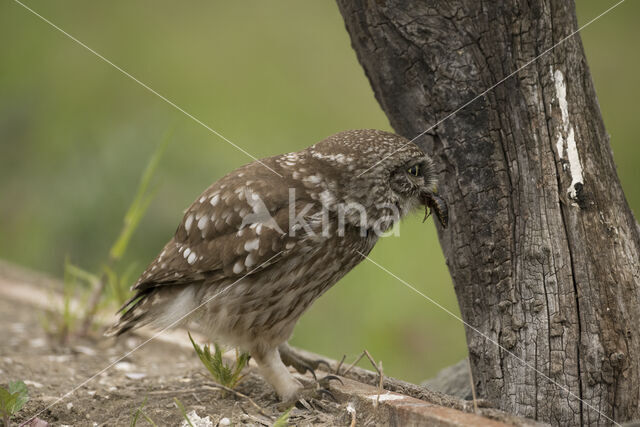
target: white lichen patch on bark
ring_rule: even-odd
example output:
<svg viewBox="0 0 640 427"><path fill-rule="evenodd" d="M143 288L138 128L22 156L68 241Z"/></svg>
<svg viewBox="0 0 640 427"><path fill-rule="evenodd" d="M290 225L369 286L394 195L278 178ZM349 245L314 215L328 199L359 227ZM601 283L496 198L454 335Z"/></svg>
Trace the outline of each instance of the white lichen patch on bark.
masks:
<svg viewBox="0 0 640 427"><path fill-rule="evenodd" d="M566 96L566 86L562 72L557 69L554 73L552 68L551 73L555 84L556 94L560 107L563 125L557 139L556 146L559 159L563 159L565 149L567 154L567 160L572 179L568 192L570 198L575 199L577 195L576 184L583 184L582 166L580 160L576 144L574 130L569 120L568 104Z"/></svg>

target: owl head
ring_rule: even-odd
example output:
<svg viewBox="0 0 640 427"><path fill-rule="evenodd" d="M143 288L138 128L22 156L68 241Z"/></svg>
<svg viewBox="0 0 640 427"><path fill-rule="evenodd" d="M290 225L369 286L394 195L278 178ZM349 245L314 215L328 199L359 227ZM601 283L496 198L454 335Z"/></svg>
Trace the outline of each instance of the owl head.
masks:
<svg viewBox="0 0 640 427"><path fill-rule="evenodd" d="M383 217L387 217L391 219L383 227L388 227L411 211L421 206L434 211L442 226L447 227L448 215L446 204L442 198L437 195L437 181L435 168L432 159L409 140L395 134L378 130L352 130L336 134L316 144L308 149L311 156L321 164L326 174L329 170L334 178L334 186L333 191L339 201L348 206L363 206L367 213L367 224L362 224L361 211L346 217L360 226L371 226Z"/></svg>

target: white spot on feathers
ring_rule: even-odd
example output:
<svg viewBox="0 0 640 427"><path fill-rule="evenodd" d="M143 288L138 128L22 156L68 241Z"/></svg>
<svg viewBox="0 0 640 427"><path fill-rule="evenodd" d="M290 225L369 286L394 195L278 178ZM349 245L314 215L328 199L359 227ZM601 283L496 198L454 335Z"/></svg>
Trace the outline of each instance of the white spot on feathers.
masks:
<svg viewBox="0 0 640 427"><path fill-rule="evenodd" d="M248 251L257 250L259 247L259 239L256 238L245 242L244 246L244 250L250 252Z"/></svg>
<svg viewBox="0 0 640 427"><path fill-rule="evenodd" d="M187 261L190 264L194 264L195 261L197 256L195 252L193 252L188 256Z"/></svg>
<svg viewBox="0 0 640 427"><path fill-rule="evenodd" d="M183 255L186 259L191 253L191 249L190 248L186 248L184 251Z"/></svg>
<svg viewBox="0 0 640 427"><path fill-rule="evenodd" d="M244 263L247 268L249 268L256 264L256 259L255 261L254 253L252 253L248 255L245 260Z"/></svg>
<svg viewBox="0 0 640 427"><path fill-rule="evenodd" d="M210 203L212 206L216 206L220 199L219 195L217 194L215 194L211 199Z"/></svg>
<svg viewBox="0 0 640 427"><path fill-rule="evenodd" d="M197 224L197 225L200 230L204 230L206 228L207 224L208 217L204 216L200 218Z"/></svg>
<svg viewBox="0 0 640 427"><path fill-rule="evenodd" d="M233 269L233 273L237 274L241 273L244 269L244 268L243 264L239 261L238 261L234 264Z"/></svg>
<svg viewBox="0 0 640 427"><path fill-rule="evenodd" d="M191 214L186 218L185 223L185 229L188 235L193 221L193 215Z"/></svg>
<svg viewBox="0 0 640 427"><path fill-rule="evenodd" d="M321 181L321 177L320 177L317 175L311 175L303 179L303 181L308 182L312 184L317 184Z"/></svg>

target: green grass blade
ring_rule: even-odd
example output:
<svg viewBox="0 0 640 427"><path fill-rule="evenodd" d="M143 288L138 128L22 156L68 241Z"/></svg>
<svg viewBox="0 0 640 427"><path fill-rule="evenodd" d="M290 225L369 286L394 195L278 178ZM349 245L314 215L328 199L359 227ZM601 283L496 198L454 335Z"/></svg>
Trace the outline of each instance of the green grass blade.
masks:
<svg viewBox="0 0 640 427"><path fill-rule="evenodd" d="M145 397L145 398L141 404L135 411L133 415L133 417L130 424L130 427L136 427L137 422L141 414L143 409L147 402L148 398L149 397Z"/></svg>
<svg viewBox="0 0 640 427"><path fill-rule="evenodd" d="M142 415L148 423L149 422L153 427L157 427L157 425L143 410Z"/></svg>
<svg viewBox="0 0 640 427"><path fill-rule="evenodd" d="M155 191L149 192L149 186L168 144L172 132L168 132L165 136L161 144L157 147L149 161L142 176L137 189L136 194L124 218L124 223L119 236L116 240L110 251L110 257L115 260L119 260L124 254L129 244L130 239L137 228L149 205L153 198Z"/></svg>
<svg viewBox="0 0 640 427"><path fill-rule="evenodd" d="M178 399L174 397L174 400L180 411L184 419L186 420L190 427L194 427L189 418L183 405Z"/></svg>
<svg viewBox="0 0 640 427"><path fill-rule="evenodd" d="M65 266L66 271L73 277L81 280L87 283L92 286L96 286L100 279L98 276L71 263L67 262Z"/></svg>
<svg viewBox="0 0 640 427"><path fill-rule="evenodd" d="M290 414L293 408L293 406L286 411L274 422L273 427L285 427L289 426L289 420Z"/></svg>

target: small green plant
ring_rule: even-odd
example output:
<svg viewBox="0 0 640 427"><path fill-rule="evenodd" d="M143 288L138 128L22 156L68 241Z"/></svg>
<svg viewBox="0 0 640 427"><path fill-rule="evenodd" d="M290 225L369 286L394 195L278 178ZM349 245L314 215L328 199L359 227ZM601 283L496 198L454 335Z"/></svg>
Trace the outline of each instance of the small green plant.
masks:
<svg viewBox="0 0 640 427"><path fill-rule="evenodd" d="M130 425L130 427L136 427L139 417L141 416L149 423L154 427L157 427L156 423L144 412L144 407L147 403L148 397L145 397L145 398L141 405L137 408L133 414L132 419Z"/></svg>
<svg viewBox="0 0 640 427"><path fill-rule="evenodd" d="M289 420L290 414L293 408L293 406L287 410L274 422L273 427L288 427L289 425Z"/></svg>
<svg viewBox="0 0 640 427"><path fill-rule="evenodd" d="M23 381L16 381L14 382L10 382L7 389L0 387L0 415L2 418L5 427L9 427L10 420L15 414L21 410L24 405L29 399L27 388Z"/></svg>
<svg viewBox="0 0 640 427"><path fill-rule="evenodd" d="M65 261L64 272L62 301L60 309L45 313L42 319L42 324L47 334L57 339L61 345L68 344L70 337L74 332L79 321L78 314L72 307L72 300L74 296L78 294L79 284L79 278L85 278L89 273L83 272L79 269L71 264L67 258Z"/></svg>
<svg viewBox="0 0 640 427"><path fill-rule="evenodd" d="M124 217L122 227L117 238L110 249L108 258L97 273L90 272L66 260L64 271L64 287L63 304L60 310L53 313L44 319L43 325L47 333L57 337L62 344L67 344L73 335L86 336L94 323L95 314L103 304L115 304L119 306L125 302L129 296L129 286L137 265L133 262L119 274L115 267L124 255L135 232L154 197L155 189L152 185L152 179L170 139L169 131L163 141L154 152L148 163L140 180L135 196ZM83 300L80 306L87 308L82 315L72 312L71 307L72 297L76 297L81 295Z"/></svg>
<svg viewBox="0 0 640 427"><path fill-rule="evenodd" d="M95 285L85 313L79 335L86 335L91 327L94 317L105 294L112 297L118 304L122 304L127 298L129 280L135 266L130 265L119 278L113 267L124 255L135 232L154 197L156 189L151 187L151 182L170 139L170 133L167 133L163 141L155 151L146 166L137 188L135 196L124 217L123 224L118 237L110 249L108 259L102 268L97 285Z"/></svg>
<svg viewBox="0 0 640 427"><path fill-rule="evenodd" d="M182 404L180 400L175 397L174 398L174 402L175 402L183 417L186 421L190 427L194 427L192 423L187 414L183 404Z"/></svg>
<svg viewBox="0 0 640 427"><path fill-rule="evenodd" d="M189 332L189 337L194 348L199 358L203 364L211 374L216 381L223 386L233 389L243 378L242 371L249 361L250 357L249 353L239 353L236 349L236 359L234 363L230 364L226 364L222 356L222 351L220 347L214 343L214 354L212 355L208 344L201 347L195 342Z"/></svg>

